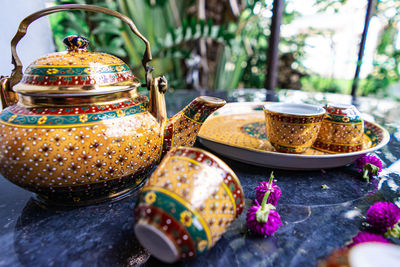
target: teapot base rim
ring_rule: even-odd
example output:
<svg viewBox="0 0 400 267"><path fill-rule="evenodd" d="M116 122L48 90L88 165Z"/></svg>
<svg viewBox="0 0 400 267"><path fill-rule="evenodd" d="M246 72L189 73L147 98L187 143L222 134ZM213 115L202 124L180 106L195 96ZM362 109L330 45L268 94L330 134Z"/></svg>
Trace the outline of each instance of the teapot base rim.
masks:
<svg viewBox="0 0 400 267"><path fill-rule="evenodd" d="M105 203L105 202L110 203L116 202L130 197L136 196L147 180L147 175L143 175L142 177L134 177L138 180L142 179L140 183L135 183L135 182L127 187L119 189L118 191L110 192L106 194L102 195L90 196L86 197L82 197L78 200L74 196L68 197L62 196L59 194L52 197L46 194L33 193L32 199L41 207L47 209L58 210L62 210L69 209L77 207L81 207L98 204Z"/></svg>

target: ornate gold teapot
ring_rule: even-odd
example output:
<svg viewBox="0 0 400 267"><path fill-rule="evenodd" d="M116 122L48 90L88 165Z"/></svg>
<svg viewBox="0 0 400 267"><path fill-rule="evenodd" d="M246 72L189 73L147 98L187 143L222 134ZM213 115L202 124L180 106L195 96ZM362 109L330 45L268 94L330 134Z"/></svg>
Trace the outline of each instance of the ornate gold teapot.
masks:
<svg viewBox="0 0 400 267"><path fill-rule="evenodd" d="M138 30L130 19L115 11L96 6L84 5L62 5L41 10L25 18L21 23L18 30L11 43L12 61L15 67L10 77L1 79L1 98L4 110L0 114L0 172L5 178L19 186L36 193L41 200L62 205L76 205L94 203L114 197L120 197L140 187L149 171L171 147L182 146L192 146L200 127L206 118L214 111L225 104L224 100L211 97L197 97L184 110L167 120L164 94L167 88L167 83L164 77L151 78L152 68L147 64L152 59L149 42ZM35 60L22 74L22 65L16 50L16 45L25 34L30 23L43 16L66 10L82 10L99 12L114 16L127 23L132 31L144 41L146 48L142 62L146 73L146 86L150 91L150 99L137 93L137 89L141 84L132 73L127 64L112 55L87 51L88 39L78 36L70 36L64 39L68 51L51 54Z"/></svg>

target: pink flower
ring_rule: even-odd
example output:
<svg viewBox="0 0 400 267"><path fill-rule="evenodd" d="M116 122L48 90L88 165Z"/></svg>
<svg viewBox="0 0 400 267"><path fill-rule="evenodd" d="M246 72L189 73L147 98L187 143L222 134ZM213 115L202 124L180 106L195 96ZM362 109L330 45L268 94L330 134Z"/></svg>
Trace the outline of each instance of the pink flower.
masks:
<svg viewBox="0 0 400 267"><path fill-rule="evenodd" d="M374 156L362 156L356 160L355 166L358 170L358 171L363 173L363 178L367 180L367 182L369 182L369 178L373 176L378 176L382 169L382 162L378 157Z"/></svg>
<svg viewBox="0 0 400 267"><path fill-rule="evenodd" d="M271 172L269 182L260 182L258 186L255 188L256 192L256 198L259 204L260 203L261 203L266 192L270 191L271 193L268 199L268 203L272 204L272 205L276 206L281 195L281 191L280 187L276 185L273 181L274 177L273 172Z"/></svg>
<svg viewBox="0 0 400 267"><path fill-rule="evenodd" d="M373 242L386 243L390 243L387 239L382 236L378 234L371 233L365 232L359 232L357 235L352 238L352 242L346 246L349 248L350 248L356 245L367 242Z"/></svg>
<svg viewBox="0 0 400 267"><path fill-rule="evenodd" d="M282 225L280 216L276 210L274 205L267 203L270 194L269 190L264 196L261 206L256 199L256 205L251 206L248 210L246 216L247 225L251 231L257 234L266 236L265 235L269 236L276 232L280 225Z"/></svg>
<svg viewBox="0 0 400 267"><path fill-rule="evenodd" d="M399 238L400 230L399 224L400 218L400 210L397 206L390 202L377 202L370 207L366 213L366 217L368 222L372 227L375 230L379 233L385 235L385 237L390 237Z"/></svg>

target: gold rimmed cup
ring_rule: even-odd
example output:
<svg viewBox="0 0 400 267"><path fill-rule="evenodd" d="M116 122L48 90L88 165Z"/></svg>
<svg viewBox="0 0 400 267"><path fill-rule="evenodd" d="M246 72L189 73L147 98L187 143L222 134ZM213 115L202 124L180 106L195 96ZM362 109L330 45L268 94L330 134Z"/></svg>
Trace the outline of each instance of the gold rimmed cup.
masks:
<svg viewBox="0 0 400 267"><path fill-rule="evenodd" d="M312 146L318 135L322 121L326 112L324 108L316 105L287 103L269 103L264 105L264 109L266 126L266 132L268 139L277 151L288 153L294 153L298 154L304 152Z"/></svg>

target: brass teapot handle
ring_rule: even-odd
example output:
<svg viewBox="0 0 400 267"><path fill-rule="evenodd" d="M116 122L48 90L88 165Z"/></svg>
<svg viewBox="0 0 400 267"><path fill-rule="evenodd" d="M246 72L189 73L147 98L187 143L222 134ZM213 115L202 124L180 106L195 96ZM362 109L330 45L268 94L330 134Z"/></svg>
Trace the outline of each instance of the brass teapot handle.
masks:
<svg viewBox="0 0 400 267"><path fill-rule="evenodd" d="M131 19L127 17L116 11L108 9L103 7L92 5L67 4L65 5L55 6L41 10L30 15L23 19L19 26L18 30L11 42L12 62L14 68L11 74L9 82L9 88L11 88L21 80L23 75L22 69L23 67L20 59L17 53L16 47L19 41L25 36L28 27L31 23L39 18L55 13L62 11L73 10L82 10L102 13L116 17L120 19L124 22L128 24L133 33L134 33L141 39L142 39L146 46L144 55L142 59L142 64L145 69L146 77L146 85L150 90L150 83L152 78L151 73L153 69L151 66L148 66L148 62L152 61L152 58L149 41L139 32L136 26Z"/></svg>

